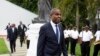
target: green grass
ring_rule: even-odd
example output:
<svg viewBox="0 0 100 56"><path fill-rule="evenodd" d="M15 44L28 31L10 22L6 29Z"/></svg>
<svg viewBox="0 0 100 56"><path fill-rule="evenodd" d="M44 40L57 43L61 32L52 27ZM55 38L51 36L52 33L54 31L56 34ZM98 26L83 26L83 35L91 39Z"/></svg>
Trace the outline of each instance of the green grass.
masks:
<svg viewBox="0 0 100 56"><path fill-rule="evenodd" d="M77 44L76 47L76 56L81 56L81 49L79 44ZM94 45L91 45L90 52L90 56L93 56L94 49ZM69 47L68 53L70 53L70 49ZM100 52L99 50L98 56L100 56Z"/></svg>
<svg viewBox="0 0 100 56"><path fill-rule="evenodd" d="M9 53L8 49L5 43L3 38L0 38L0 54L4 54Z"/></svg>

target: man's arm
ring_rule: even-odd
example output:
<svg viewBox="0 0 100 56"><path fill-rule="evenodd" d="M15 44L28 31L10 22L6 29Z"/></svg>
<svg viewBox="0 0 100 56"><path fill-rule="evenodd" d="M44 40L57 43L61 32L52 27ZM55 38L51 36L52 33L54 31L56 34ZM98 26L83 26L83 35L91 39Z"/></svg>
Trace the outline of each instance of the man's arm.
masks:
<svg viewBox="0 0 100 56"><path fill-rule="evenodd" d="M18 36L18 29L16 28L15 27L16 31L16 40Z"/></svg>
<svg viewBox="0 0 100 56"><path fill-rule="evenodd" d="M18 25L18 30L17 28L18 35L19 37L20 33L20 25Z"/></svg>
<svg viewBox="0 0 100 56"><path fill-rule="evenodd" d="M63 36L62 39L63 37L62 44L62 48L63 54L64 56L68 56L67 50L65 45L64 34Z"/></svg>
<svg viewBox="0 0 100 56"><path fill-rule="evenodd" d="M9 40L10 40L11 34L11 29L12 28L8 29L7 38Z"/></svg>
<svg viewBox="0 0 100 56"><path fill-rule="evenodd" d="M45 39L45 30L42 26L39 33L39 35L37 47L37 56L44 56L43 51L44 51Z"/></svg>
<svg viewBox="0 0 100 56"><path fill-rule="evenodd" d="M5 30L9 29L8 28L8 26L6 26Z"/></svg>
<svg viewBox="0 0 100 56"><path fill-rule="evenodd" d="M24 26L24 30L26 33L27 29L26 25L24 25Z"/></svg>
<svg viewBox="0 0 100 56"><path fill-rule="evenodd" d="M64 29L62 25L62 24L60 24L62 31L61 35L62 33L62 43L61 41L62 48L63 56L68 56L68 55L65 43L64 36L64 31L63 33Z"/></svg>

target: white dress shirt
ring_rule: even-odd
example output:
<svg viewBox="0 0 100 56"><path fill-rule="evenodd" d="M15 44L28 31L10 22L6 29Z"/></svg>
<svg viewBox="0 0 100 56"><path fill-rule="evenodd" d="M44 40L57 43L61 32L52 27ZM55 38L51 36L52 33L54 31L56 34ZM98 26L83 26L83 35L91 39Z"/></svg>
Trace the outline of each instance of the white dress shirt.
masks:
<svg viewBox="0 0 100 56"><path fill-rule="evenodd" d="M92 32L88 30L87 32L85 31L80 32L79 38L80 36L82 39L82 41L87 42L85 41L90 41L93 37L93 36Z"/></svg>
<svg viewBox="0 0 100 56"><path fill-rule="evenodd" d="M78 39L79 34L77 30L72 30L71 33L71 38L76 39Z"/></svg>
<svg viewBox="0 0 100 56"><path fill-rule="evenodd" d="M21 24L21 28L23 29L23 24Z"/></svg>
<svg viewBox="0 0 100 56"><path fill-rule="evenodd" d="M95 33L96 41L99 41L100 39L100 30Z"/></svg>
<svg viewBox="0 0 100 56"><path fill-rule="evenodd" d="M51 22L50 22L54 32L56 35L56 24L52 22L52 19ZM58 44L60 40L60 31L59 27L57 27L58 29L58 36L59 34L58 39ZM58 23L57 25L59 25Z"/></svg>
<svg viewBox="0 0 100 56"><path fill-rule="evenodd" d="M68 38L70 33L69 34L69 30L65 29L64 32L64 38Z"/></svg>
<svg viewBox="0 0 100 56"><path fill-rule="evenodd" d="M14 27L12 27L12 31L14 32Z"/></svg>

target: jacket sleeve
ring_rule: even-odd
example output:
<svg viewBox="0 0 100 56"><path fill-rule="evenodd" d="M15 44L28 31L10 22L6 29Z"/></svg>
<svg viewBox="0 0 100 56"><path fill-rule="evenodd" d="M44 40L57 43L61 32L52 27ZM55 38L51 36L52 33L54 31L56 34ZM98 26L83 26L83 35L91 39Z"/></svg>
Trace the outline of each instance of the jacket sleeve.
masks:
<svg viewBox="0 0 100 56"><path fill-rule="evenodd" d="M20 35L20 26L19 24L18 28L17 32L18 30L18 35Z"/></svg>
<svg viewBox="0 0 100 56"><path fill-rule="evenodd" d="M45 39L45 29L46 28L42 27L40 29L38 41L37 48L37 56L44 56L43 51L44 51Z"/></svg>
<svg viewBox="0 0 100 56"><path fill-rule="evenodd" d="M16 40L18 36L18 29L16 27Z"/></svg>
<svg viewBox="0 0 100 56"><path fill-rule="evenodd" d="M66 56L68 56L67 50L65 44L64 38L63 36L62 47L63 55Z"/></svg>
<svg viewBox="0 0 100 56"><path fill-rule="evenodd" d="M62 47L62 51L64 56L68 56L67 50L65 44L64 36L63 29L62 30L62 44L61 42ZM61 27L62 29L62 24Z"/></svg>
<svg viewBox="0 0 100 56"><path fill-rule="evenodd" d="M27 28L24 24L24 30L26 33L27 29Z"/></svg>

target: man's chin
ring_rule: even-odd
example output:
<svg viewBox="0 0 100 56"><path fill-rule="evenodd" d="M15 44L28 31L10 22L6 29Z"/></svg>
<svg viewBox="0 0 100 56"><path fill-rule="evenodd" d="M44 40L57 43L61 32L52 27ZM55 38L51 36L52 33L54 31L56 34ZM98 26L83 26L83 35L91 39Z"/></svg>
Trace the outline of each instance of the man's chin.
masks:
<svg viewBox="0 0 100 56"><path fill-rule="evenodd" d="M56 22L56 24L59 24L61 22Z"/></svg>

